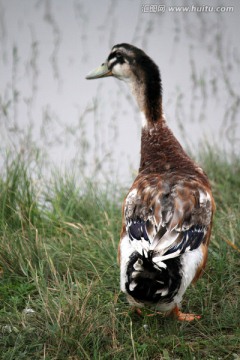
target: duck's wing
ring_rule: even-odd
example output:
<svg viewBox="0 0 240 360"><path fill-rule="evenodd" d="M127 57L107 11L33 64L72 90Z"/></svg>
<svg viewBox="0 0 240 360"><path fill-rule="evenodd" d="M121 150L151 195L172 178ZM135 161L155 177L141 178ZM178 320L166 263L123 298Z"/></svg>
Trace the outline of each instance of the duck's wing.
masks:
<svg viewBox="0 0 240 360"><path fill-rule="evenodd" d="M183 253L197 249L202 243L208 243L209 233L211 226L214 204L210 189L196 180L183 180L179 179L174 182L173 179L164 179L159 175L154 176L146 175L142 175L137 177L125 201L124 208L125 228L133 248L142 255L146 257L151 257L153 262L160 266L163 265L162 261L179 256Z"/></svg>

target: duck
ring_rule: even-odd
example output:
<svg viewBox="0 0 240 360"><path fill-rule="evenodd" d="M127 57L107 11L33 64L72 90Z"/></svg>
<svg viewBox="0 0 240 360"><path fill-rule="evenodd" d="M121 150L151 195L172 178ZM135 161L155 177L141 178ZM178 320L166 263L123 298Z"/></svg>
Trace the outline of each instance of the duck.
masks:
<svg viewBox="0 0 240 360"><path fill-rule="evenodd" d="M181 305L183 297L190 284L195 284L204 271L207 261L215 204L210 183L206 174L200 166L190 158L168 126L163 110L162 93L162 82L159 68L151 58L142 50L130 44L122 43L113 46L106 60L102 64L87 75L85 79L97 79L107 77L114 77L127 83L139 107L142 126L141 136L140 164L138 173L124 200L122 208L122 226L118 251L118 261L120 268L120 287L131 306L138 314L142 314L143 308L148 308L165 316L171 314L181 321L192 321L200 318L200 315L182 312Z"/></svg>

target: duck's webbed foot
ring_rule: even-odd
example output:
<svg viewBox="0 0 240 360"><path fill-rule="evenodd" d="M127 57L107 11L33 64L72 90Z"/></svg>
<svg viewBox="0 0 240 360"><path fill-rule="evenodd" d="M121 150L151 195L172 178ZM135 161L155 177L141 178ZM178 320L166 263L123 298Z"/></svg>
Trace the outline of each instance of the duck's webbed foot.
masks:
<svg viewBox="0 0 240 360"><path fill-rule="evenodd" d="M193 314L185 313L184 313L179 310L178 306L176 306L171 312L171 314L175 316L179 321L185 321L189 322L200 319L201 317L202 316Z"/></svg>

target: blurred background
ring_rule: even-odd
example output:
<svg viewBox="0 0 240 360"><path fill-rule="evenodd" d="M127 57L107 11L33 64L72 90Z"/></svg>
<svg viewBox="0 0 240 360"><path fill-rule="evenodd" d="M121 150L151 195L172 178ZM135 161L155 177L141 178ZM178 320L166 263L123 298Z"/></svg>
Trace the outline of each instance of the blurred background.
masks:
<svg viewBox="0 0 240 360"><path fill-rule="evenodd" d="M36 158L42 176L47 178L53 170L76 173L79 180L90 178L98 182L113 182L127 185L138 170L141 128L141 122L135 101L124 83L113 78L85 81L86 74L105 60L114 44L124 42L130 43L143 49L158 65L162 75L164 109L169 126L186 149L197 155L203 147L212 146L230 156L239 156L240 144L240 47L239 37L240 3L235 1L221 2L212 0L204 1L136 1L129 0L117 1L109 0L95 1L73 0L0 0L0 164L3 169L7 157L20 153L32 166L32 172L36 171Z"/></svg>

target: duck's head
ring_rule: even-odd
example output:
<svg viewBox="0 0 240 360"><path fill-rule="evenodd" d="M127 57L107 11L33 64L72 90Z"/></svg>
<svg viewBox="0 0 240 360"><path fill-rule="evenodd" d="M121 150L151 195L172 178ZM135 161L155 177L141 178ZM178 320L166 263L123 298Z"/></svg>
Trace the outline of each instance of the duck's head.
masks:
<svg viewBox="0 0 240 360"><path fill-rule="evenodd" d="M86 77L86 79L95 79L112 76L125 81L130 85L132 91L137 100L140 109L145 115L147 121L154 122L161 118L162 110L162 104L161 82L159 69L153 61L145 52L130 44L123 43L113 46L113 47L106 61L100 66L89 73Z"/></svg>
<svg viewBox="0 0 240 360"><path fill-rule="evenodd" d="M113 76L121 80L129 81L140 80L140 79L146 81L149 77L151 78L155 75L155 79L159 79L159 72L158 68L151 58L145 54L145 52L138 48L129 44L123 43L113 46L113 47L106 61L100 66L89 73L86 77L86 79L96 79L104 77Z"/></svg>

